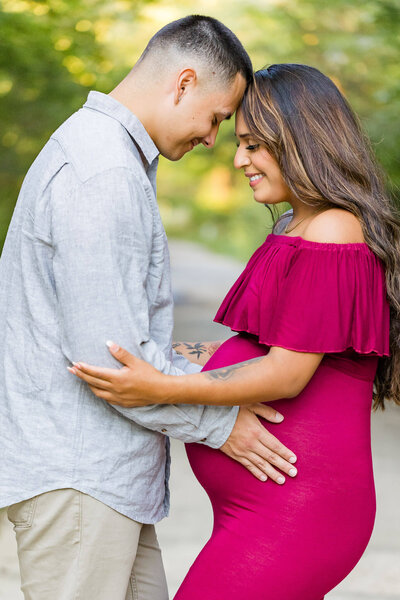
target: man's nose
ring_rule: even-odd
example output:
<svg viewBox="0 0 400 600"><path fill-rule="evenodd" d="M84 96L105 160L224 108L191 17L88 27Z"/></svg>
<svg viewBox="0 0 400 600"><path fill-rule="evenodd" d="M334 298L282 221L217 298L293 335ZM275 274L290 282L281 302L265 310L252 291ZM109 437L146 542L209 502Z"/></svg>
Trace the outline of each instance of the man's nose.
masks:
<svg viewBox="0 0 400 600"><path fill-rule="evenodd" d="M208 148L212 148L214 146L216 139L219 127L220 126L216 125L212 129L210 133L206 136L202 138L202 142L204 146Z"/></svg>

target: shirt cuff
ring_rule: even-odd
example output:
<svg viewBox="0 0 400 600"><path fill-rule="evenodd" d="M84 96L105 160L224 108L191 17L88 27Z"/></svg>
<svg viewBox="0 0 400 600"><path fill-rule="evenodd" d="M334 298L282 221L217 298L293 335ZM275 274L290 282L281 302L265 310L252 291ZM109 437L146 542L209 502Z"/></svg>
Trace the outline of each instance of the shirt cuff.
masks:
<svg viewBox="0 0 400 600"><path fill-rule="evenodd" d="M239 410L239 406L233 406L226 414L215 419L212 428L207 435L198 442L208 446L214 449L219 449L227 440L230 436L236 422ZM221 410L222 407L207 407L207 409L211 411L215 410Z"/></svg>

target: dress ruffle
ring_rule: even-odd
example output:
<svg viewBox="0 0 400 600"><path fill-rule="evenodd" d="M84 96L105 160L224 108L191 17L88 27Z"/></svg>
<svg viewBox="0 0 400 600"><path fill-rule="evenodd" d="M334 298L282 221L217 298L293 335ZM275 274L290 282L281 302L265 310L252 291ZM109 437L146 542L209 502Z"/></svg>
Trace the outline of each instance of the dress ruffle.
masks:
<svg viewBox="0 0 400 600"><path fill-rule="evenodd" d="M320 243L308 241L298 237L270 234L250 259L246 267L225 298L214 320L230 327L233 331L250 333L257 336L262 344L282 347L300 352L337 353L352 349L359 353L381 356L389 356L389 306L387 300L385 275L382 263L364 243L344 244Z"/></svg>

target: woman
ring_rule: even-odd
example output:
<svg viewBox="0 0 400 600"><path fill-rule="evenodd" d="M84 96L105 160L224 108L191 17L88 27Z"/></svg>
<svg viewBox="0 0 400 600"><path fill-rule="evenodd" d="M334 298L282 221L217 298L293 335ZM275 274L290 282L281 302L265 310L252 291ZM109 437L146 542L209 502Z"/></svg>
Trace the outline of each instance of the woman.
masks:
<svg viewBox="0 0 400 600"><path fill-rule="evenodd" d="M98 396L110 402L130 406L160 403L240 404L267 401L287 416L278 431L283 444L297 449L299 474L283 486L260 482L221 452L196 443L186 447L193 471L209 495L214 511L214 533L195 561L176 596L176 600L268 600L319 600L351 571L363 553L371 536L375 514L375 498L370 444L370 418L371 400L381 407L386 397L400 403L399 335L400 315L400 228L356 118L335 85L317 70L303 65L285 64L258 71L235 119L238 145L234 166L243 169L258 203L269 205L289 201L294 212L281 235L270 234L253 256L221 305L215 320L239 333L220 345L200 374L177 377L165 376L117 347L111 352L130 367L117 371L96 368L80 363L71 371L89 383Z"/></svg>

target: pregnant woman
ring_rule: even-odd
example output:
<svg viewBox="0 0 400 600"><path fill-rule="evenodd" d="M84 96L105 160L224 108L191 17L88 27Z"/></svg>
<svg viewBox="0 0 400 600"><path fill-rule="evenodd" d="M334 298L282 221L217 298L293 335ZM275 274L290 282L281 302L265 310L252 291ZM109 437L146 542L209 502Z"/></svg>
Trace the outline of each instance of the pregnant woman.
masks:
<svg viewBox="0 0 400 600"><path fill-rule="evenodd" d="M198 556L178 592L175 600L320 600L351 571L364 552L372 532L375 515L375 499L370 440L371 400L379 407L388 398L400 404L399 334L400 330L400 223L385 193L369 147L348 104L333 83L316 69L300 65L282 64L259 71L244 98L236 120L237 151L234 164L248 177L255 201L267 205L288 201L294 210L278 233L270 234L253 256L221 305L215 320L231 328L236 334L218 347L200 374L178 377L166 376L114 345L110 352L127 366L120 370L100 369L79 362L71 371L88 383L95 394L111 403L132 406L160 403L241 404L270 401L286 418L278 429L282 443L296 450L298 475L283 485L257 479L223 453L195 443L186 448L195 475L209 495L214 510L214 528L210 539Z"/></svg>

